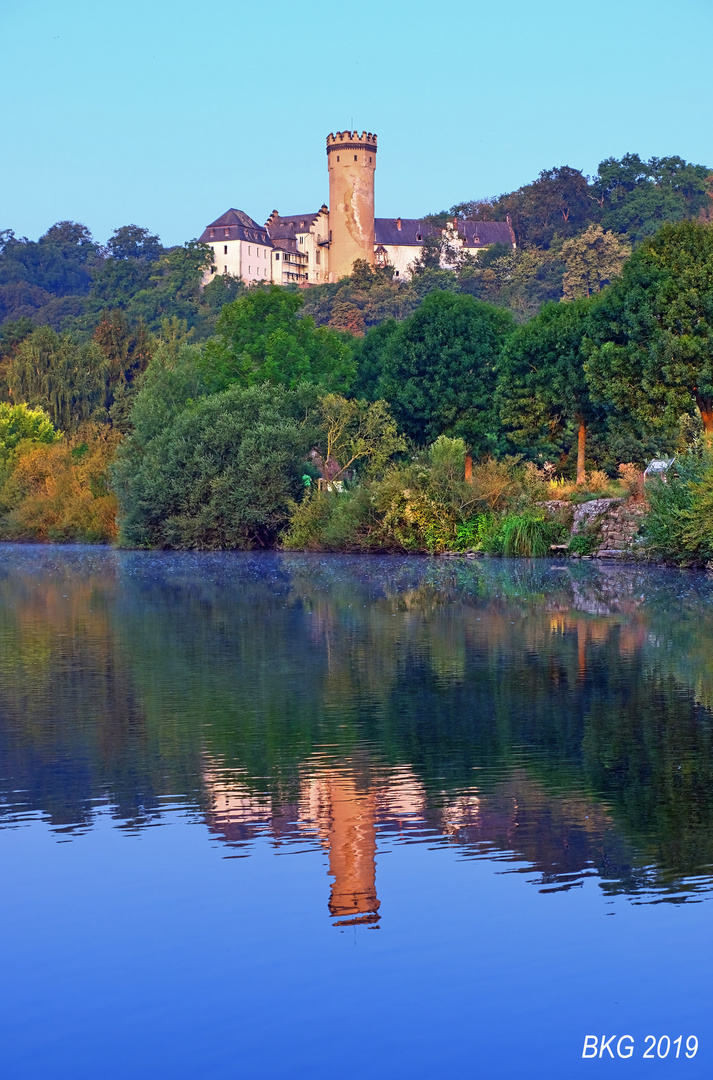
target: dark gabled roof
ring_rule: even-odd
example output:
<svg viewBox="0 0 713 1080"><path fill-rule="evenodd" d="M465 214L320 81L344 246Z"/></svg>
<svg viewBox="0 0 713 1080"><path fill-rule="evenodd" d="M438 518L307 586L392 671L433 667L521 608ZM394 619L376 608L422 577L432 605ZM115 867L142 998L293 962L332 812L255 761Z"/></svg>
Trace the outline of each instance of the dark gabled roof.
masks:
<svg viewBox="0 0 713 1080"><path fill-rule="evenodd" d="M303 232L307 232L320 214L328 210L325 205L316 212L286 215L278 215L277 211L273 211L266 224L266 228L272 233L273 228L288 228L293 229L295 233Z"/></svg>
<svg viewBox="0 0 713 1080"><path fill-rule="evenodd" d="M388 246L421 246L426 236L440 236L442 231L440 227L420 219L390 219L376 218L375 223L375 243ZM509 224L504 222L457 221L458 234L465 237L465 247L482 247L497 243L512 245L514 239Z"/></svg>
<svg viewBox="0 0 713 1080"><path fill-rule="evenodd" d="M388 219L376 218L375 223L375 243L391 246L421 246L423 240L416 238L431 235L440 235L441 230L431 224L425 224L421 219L400 219L401 228L398 227L399 219Z"/></svg>
<svg viewBox="0 0 713 1080"><path fill-rule="evenodd" d="M515 239L510 226L507 222L496 222L474 221L458 221L458 232L466 237L466 246L473 247L488 246L494 244L505 244L511 247Z"/></svg>
<svg viewBox="0 0 713 1080"><path fill-rule="evenodd" d="M233 240L240 239L270 246L270 240L269 235L265 227L258 224L244 212L231 208L213 222L207 226L200 238L200 241L206 243L212 240L225 239Z"/></svg>
<svg viewBox="0 0 713 1080"><path fill-rule="evenodd" d="M265 227L258 225L255 221L242 211L231 208L215 221L211 223L208 227L239 225L248 228L261 230Z"/></svg>

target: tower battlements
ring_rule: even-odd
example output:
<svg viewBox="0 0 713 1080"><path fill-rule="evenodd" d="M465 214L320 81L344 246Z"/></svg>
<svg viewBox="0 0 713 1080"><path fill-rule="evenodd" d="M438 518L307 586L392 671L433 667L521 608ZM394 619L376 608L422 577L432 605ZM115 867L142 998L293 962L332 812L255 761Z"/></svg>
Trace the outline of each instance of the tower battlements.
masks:
<svg viewBox="0 0 713 1080"><path fill-rule="evenodd" d="M330 133L327 137L327 155L333 150L342 149L357 149L368 150L375 154L377 147L377 135L370 132L362 132L361 137L357 131L345 131L343 132Z"/></svg>

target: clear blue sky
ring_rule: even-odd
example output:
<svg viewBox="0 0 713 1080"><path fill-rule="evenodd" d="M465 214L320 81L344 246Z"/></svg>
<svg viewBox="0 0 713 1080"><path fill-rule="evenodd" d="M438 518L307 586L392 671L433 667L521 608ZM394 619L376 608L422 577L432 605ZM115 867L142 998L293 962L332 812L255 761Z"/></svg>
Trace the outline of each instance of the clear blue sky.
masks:
<svg viewBox="0 0 713 1080"><path fill-rule="evenodd" d="M713 166L710 72L713 8L712 0L505 0L487 4L479 0L362 0L358 3L216 0L204 5L189 0L1 0L0 226L35 239L54 221L69 218L86 223L102 243L120 225L134 223L158 232L166 244L187 240L231 205L262 222L275 206L285 213L313 210L328 198L325 134L351 126L378 132L377 215L411 217L515 188L548 167L567 164L592 173L602 158L634 150L645 156L673 154Z"/></svg>

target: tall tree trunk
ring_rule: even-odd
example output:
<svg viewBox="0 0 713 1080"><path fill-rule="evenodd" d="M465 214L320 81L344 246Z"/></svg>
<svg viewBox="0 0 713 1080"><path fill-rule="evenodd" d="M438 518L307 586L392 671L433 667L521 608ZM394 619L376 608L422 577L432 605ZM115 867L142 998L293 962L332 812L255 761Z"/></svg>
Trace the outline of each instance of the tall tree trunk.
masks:
<svg viewBox="0 0 713 1080"><path fill-rule="evenodd" d="M586 432L586 426L584 420L580 418L579 422L578 437L577 464L577 472L576 481L577 485L583 485L586 481L585 458Z"/></svg>
<svg viewBox="0 0 713 1080"><path fill-rule="evenodd" d="M702 419L705 435L710 438L713 434L713 399L696 396L696 400Z"/></svg>
<svg viewBox="0 0 713 1080"><path fill-rule="evenodd" d="M464 478L466 482L471 482L472 480L473 462L471 453L467 453L465 459L465 471Z"/></svg>

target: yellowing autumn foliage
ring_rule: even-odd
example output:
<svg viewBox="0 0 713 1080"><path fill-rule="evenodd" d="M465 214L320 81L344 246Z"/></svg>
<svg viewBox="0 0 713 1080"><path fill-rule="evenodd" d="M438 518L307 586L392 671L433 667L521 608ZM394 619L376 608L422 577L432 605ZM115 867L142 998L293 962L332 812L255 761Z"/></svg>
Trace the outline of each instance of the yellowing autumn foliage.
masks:
<svg viewBox="0 0 713 1080"><path fill-rule="evenodd" d="M116 536L116 498L107 485L107 468L112 459L121 436L112 429L95 425L84 425L77 434L50 445L27 442L17 448L13 468L0 488L0 539L101 543L112 542Z"/></svg>

